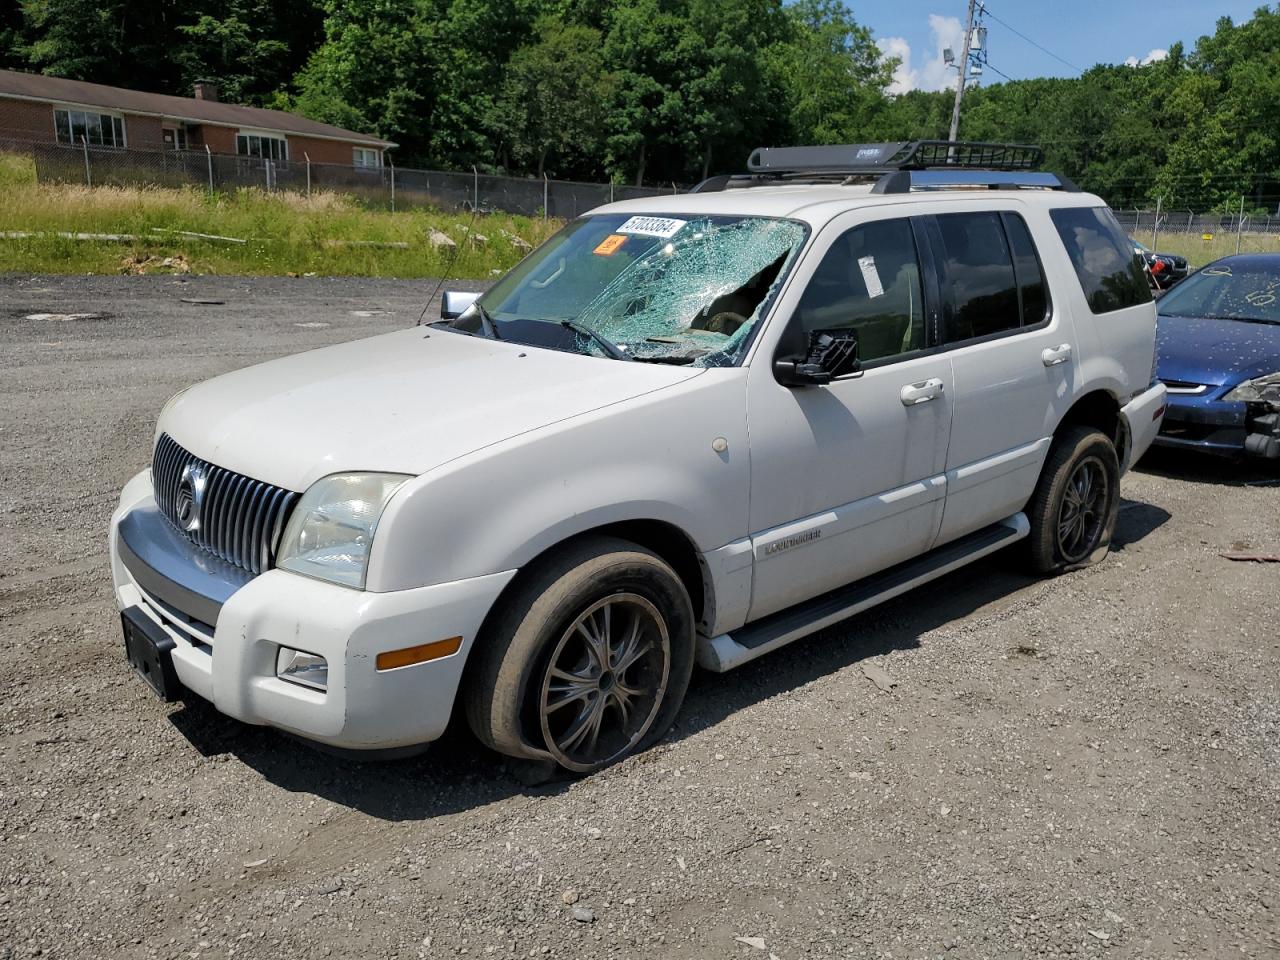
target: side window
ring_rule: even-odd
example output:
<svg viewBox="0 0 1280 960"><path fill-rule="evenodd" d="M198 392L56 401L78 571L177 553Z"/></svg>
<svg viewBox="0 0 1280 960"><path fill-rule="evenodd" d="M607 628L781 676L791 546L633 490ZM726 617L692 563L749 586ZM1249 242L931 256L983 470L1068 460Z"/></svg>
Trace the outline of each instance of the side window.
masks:
<svg viewBox="0 0 1280 960"><path fill-rule="evenodd" d="M1046 319L1049 307L1047 288L1034 244L1025 222L1021 216L1006 212L1001 215L1012 252L1020 299L1022 326L1027 327L1038 325Z"/></svg>
<svg viewBox="0 0 1280 960"><path fill-rule="evenodd" d="M1017 280L1015 276L1013 258L1000 215L996 212L940 214L936 218L943 242L943 256L950 293L950 300L944 340L951 344L1019 328L1022 324Z"/></svg>
<svg viewBox="0 0 1280 960"><path fill-rule="evenodd" d="M858 357L864 364L919 350L925 347L925 317L918 257L912 227L906 218L869 223L850 229L833 243L809 282L797 308L796 319L806 333L817 330L854 329L858 336Z"/></svg>
<svg viewBox="0 0 1280 960"><path fill-rule="evenodd" d="M1094 314L1101 314L1152 301L1152 296L1137 255L1107 207L1090 208L1063 208L1051 210L1050 215L1074 267L1089 307Z"/></svg>

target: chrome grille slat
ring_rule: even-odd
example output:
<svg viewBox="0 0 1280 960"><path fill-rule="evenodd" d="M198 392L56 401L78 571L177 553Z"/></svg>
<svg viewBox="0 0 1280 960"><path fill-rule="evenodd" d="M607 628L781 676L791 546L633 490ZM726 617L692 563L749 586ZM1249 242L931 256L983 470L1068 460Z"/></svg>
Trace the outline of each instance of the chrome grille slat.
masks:
<svg viewBox="0 0 1280 960"><path fill-rule="evenodd" d="M217 505L225 483L226 471L219 467L214 467L208 477L208 484L205 503L205 516L209 518L209 523L202 524L197 542L210 551L214 553L213 540L210 529L213 524L212 518L216 515Z"/></svg>
<svg viewBox="0 0 1280 960"><path fill-rule="evenodd" d="M153 454L152 475L155 501L161 513L191 541L216 556L256 575L270 568L285 524L300 496L295 492L235 473L194 456L165 433L158 440ZM189 467L204 472L205 489L198 528L186 532L177 516L179 491L183 473Z"/></svg>
<svg viewBox="0 0 1280 960"><path fill-rule="evenodd" d="M218 505L221 499L225 473L221 468L215 467L210 473L207 479L207 490L204 505L202 523L197 542L208 551L216 554L214 532Z"/></svg>
<svg viewBox="0 0 1280 960"><path fill-rule="evenodd" d="M264 513L272 494L271 488L265 484L259 483L253 508L250 512L251 521L247 527L245 554L245 564L250 571L256 574L261 572L261 568L258 558L258 547L264 523Z"/></svg>
<svg viewBox="0 0 1280 960"><path fill-rule="evenodd" d="M236 563L237 517L243 492L248 483L247 478L241 476L233 479L229 484L226 508L225 535L223 549L229 562Z"/></svg>

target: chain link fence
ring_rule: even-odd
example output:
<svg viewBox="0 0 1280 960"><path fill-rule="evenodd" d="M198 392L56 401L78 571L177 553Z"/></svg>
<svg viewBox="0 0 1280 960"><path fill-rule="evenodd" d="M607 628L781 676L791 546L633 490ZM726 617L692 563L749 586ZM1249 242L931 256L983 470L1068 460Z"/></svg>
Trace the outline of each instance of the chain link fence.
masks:
<svg viewBox="0 0 1280 960"><path fill-rule="evenodd" d="M1164 210L1131 208L1113 210L1120 224L1132 233L1151 233L1157 230L1161 234L1178 235L1197 235L1208 234L1233 236L1238 233L1249 233L1273 236L1280 235L1280 214L1260 215L1255 213L1229 214L1198 213L1191 210Z"/></svg>
<svg viewBox="0 0 1280 960"><path fill-rule="evenodd" d="M32 156L38 183L73 183L91 186L171 187L194 186L220 193L246 188L303 193L330 192L354 196L365 204L393 209L434 208L448 211L471 210L571 219L595 207L618 200L678 193L679 187L657 188L500 176L486 174L398 168L391 165L366 168L312 162L306 157L280 161L199 151L151 151L0 140L0 150Z"/></svg>

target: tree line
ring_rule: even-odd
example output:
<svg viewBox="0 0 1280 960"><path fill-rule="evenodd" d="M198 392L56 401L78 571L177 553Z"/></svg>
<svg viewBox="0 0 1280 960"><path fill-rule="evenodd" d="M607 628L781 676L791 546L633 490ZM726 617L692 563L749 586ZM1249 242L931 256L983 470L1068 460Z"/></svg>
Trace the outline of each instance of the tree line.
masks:
<svg viewBox="0 0 1280 960"><path fill-rule="evenodd" d="M881 55L871 31L839 0L444 0L24 0L0 8L0 66L187 96L195 79L217 79L227 100L284 109L395 140L398 164L619 182L692 183L710 174L740 171L752 147L946 137L953 94L947 91L888 94L895 62ZM1249 209L1275 209L1280 197L1280 11L1263 5L1248 22L1218 21L1214 34L1171 46L1167 59L1144 66L1099 65L1078 76L986 84L965 93L962 139L1041 143L1047 163L1118 206L1164 204L1167 208L1234 209L1243 194Z"/></svg>

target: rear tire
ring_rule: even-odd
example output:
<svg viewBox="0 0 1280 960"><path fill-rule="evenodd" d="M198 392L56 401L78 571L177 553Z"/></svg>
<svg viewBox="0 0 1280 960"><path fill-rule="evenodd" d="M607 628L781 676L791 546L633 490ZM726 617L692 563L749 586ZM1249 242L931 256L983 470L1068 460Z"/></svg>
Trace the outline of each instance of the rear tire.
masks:
<svg viewBox="0 0 1280 960"><path fill-rule="evenodd" d="M1090 565L1101 560L1109 549L1118 511L1120 474L1118 457L1112 440L1097 428L1083 426L1065 428L1054 441L1027 510L1030 527L1027 548L1032 568L1043 574L1060 573Z"/></svg>
<svg viewBox="0 0 1280 960"><path fill-rule="evenodd" d="M579 775L594 772L650 746L670 729L687 691L694 661L694 617L688 593L674 570L656 554L628 541L596 535L577 542L541 561L502 603L502 610L482 635L463 695L468 722L478 738L493 749L514 756L548 759Z"/></svg>

